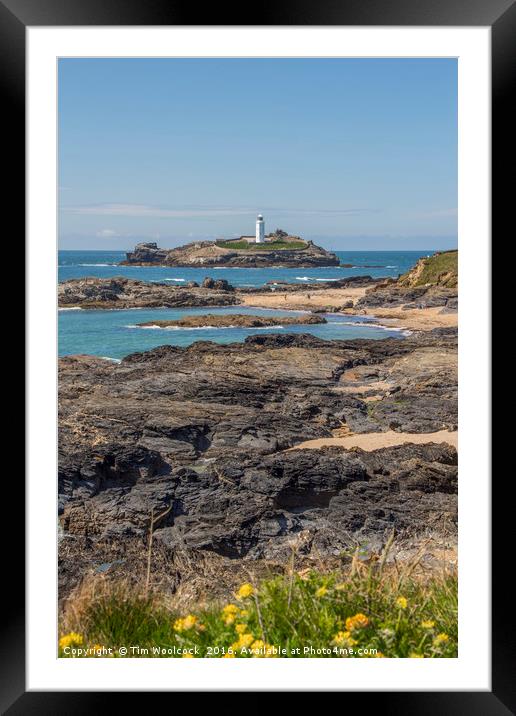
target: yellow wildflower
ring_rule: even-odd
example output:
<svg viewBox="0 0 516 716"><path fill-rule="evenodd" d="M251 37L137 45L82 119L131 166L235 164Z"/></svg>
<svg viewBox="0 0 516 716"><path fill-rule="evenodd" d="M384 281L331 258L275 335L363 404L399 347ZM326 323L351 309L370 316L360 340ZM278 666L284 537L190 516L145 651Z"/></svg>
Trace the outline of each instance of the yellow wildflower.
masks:
<svg viewBox="0 0 516 716"><path fill-rule="evenodd" d="M421 622L421 627L425 629L433 629L435 625L435 622L431 620L425 620Z"/></svg>
<svg viewBox="0 0 516 716"><path fill-rule="evenodd" d="M197 617L191 614L186 617L177 619L174 623L173 627L174 631L180 633L184 631L188 631L197 625Z"/></svg>
<svg viewBox="0 0 516 716"><path fill-rule="evenodd" d="M369 620L367 616L361 613L358 613L353 616L346 619L345 625L347 630L350 631L357 629L363 628L368 626Z"/></svg>
<svg viewBox="0 0 516 716"><path fill-rule="evenodd" d="M439 633L435 638L433 644L438 647L445 643L449 641L449 637L448 635L444 633Z"/></svg>
<svg viewBox="0 0 516 716"><path fill-rule="evenodd" d="M227 652L229 653L225 653L222 658L235 658L235 654L233 653Z"/></svg>
<svg viewBox="0 0 516 716"><path fill-rule="evenodd" d="M318 598L324 597L327 593L328 592L328 588L326 586L322 586L316 590L315 595Z"/></svg>
<svg viewBox="0 0 516 716"><path fill-rule="evenodd" d="M240 623L235 625L235 631L239 634L244 634L248 628L246 624Z"/></svg>
<svg viewBox="0 0 516 716"><path fill-rule="evenodd" d="M240 634L239 639L231 645L232 650L239 651L250 646L255 640L253 634Z"/></svg>
<svg viewBox="0 0 516 716"><path fill-rule="evenodd" d="M408 603L407 599L403 596L399 596L396 601L397 606L401 609L403 609L403 610L407 608Z"/></svg>
<svg viewBox="0 0 516 716"><path fill-rule="evenodd" d="M267 658L274 658L278 657L278 654L273 646L269 644L265 644L265 652L264 657Z"/></svg>
<svg viewBox="0 0 516 716"><path fill-rule="evenodd" d="M70 632L70 633L61 637L59 641L59 647L62 648L74 646L79 646L83 644L83 636L75 632Z"/></svg>
<svg viewBox="0 0 516 716"><path fill-rule="evenodd" d="M245 599L251 596L254 592L253 586L249 583L243 583L240 587L236 595L239 600Z"/></svg>
<svg viewBox="0 0 516 716"><path fill-rule="evenodd" d="M251 645L251 649L253 653L253 656L262 656L261 649L262 651L265 647L265 643L261 640L255 640Z"/></svg>
<svg viewBox="0 0 516 716"><path fill-rule="evenodd" d="M385 658L384 654L381 652L377 652L374 656L374 658Z"/></svg>
<svg viewBox="0 0 516 716"><path fill-rule="evenodd" d="M241 648L249 647L254 641L254 638L252 634L241 634L238 640Z"/></svg>
<svg viewBox="0 0 516 716"><path fill-rule="evenodd" d="M234 604L230 603L225 606L222 610L222 612L225 616L233 614L233 615L237 613L240 609Z"/></svg>
<svg viewBox="0 0 516 716"><path fill-rule="evenodd" d="M185 652L182 654L182 658L195 658L192 656L194 655L189 652Z"/></svg>
<svg viewBox="0 0 516 716"><path fill-rule="evenodd" d="M197 622L197 617L191 614L184 618L184 622L183 625L185 630L188 630L196 626Z"/></svg>
<svg viewBox="0 0 516 716"><path fill-rule="evenodd" d="M245 618L247 617L249 613L248 610L244 609L241 609L239 612L240 617Z"/></svg>
<svg viewBox="0 0 516 716"><path fill-rule="evenodd" d="M357 641L351 637L351 631L340 631L334 636L333 643L342 647L351 647L357 644Z"/></svg>
<svg viewBox="0 0 516 716"><path fill-rule="evenodd" d="M409 658L423 658L425 657L421 654L414 653L410 653L409 656Z"/></svg>

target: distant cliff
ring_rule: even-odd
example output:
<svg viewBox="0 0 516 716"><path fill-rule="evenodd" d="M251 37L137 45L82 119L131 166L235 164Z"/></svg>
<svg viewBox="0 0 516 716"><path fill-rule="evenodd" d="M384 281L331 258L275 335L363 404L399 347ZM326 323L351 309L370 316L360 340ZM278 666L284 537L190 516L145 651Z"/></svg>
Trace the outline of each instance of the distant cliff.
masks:
<svg viewBox="0 0 516 716"><path fill-rule="evenodd" d="M335 266L340 264L337 256L312 242L289 236L281 240L271 240L261 244L248 243L241 240L216 242L212 241L193 242L173 249L163 249L158 247L156 243L138 243L133 252L129 252L125 261L121 261L121 265L147 265L179 267L259 267L278 266L303 268Z"/></svg>
<svg viewBox="0 0 516 716"><path fill-rule="evenodd" d="M449 288L457 288L458 284L458 250L451 250L449 251L437 252L431 256L419 259L415 266L399 278L398 285L412 288L433 285L437 285Z"/></svg>

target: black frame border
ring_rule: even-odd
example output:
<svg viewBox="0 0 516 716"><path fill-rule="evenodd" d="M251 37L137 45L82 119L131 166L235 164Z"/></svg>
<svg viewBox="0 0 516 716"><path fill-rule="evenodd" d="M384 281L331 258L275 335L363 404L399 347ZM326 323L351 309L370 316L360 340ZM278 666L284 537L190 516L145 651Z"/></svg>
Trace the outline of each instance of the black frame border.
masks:
<svg viewBox="0 0 516 716"><path fill-rule="evenodd" d="M41 0L0 0L0 95L3 99L4 148L13 152L9 168L6 205L17 220L16 231L20 231L20 217L25 215L25 27L80 25L140 26L231 25L463 26L491 26L492 57L492 236L502 241L502 233L512 217L514 182L505 179L505 167L515 162L514 121L509 104L516 65L516 5L514 0L354 0L325 0L315 3L305 0L277 0L258 6L235 10L215 3L201 8L180 0ZM492 527L492 691L416 692L346 692L346 703L358 694L360 709L381 709L384 714L459 714L503 716L516 712L515 646L510 633L514 631L512 590L507 582L507 557L512 535L512 506L500 484L503 474L492 485L493 518ZM120 705L121 692L25 692L25 544L18 527L16 538L4 552L4 572L9 586L2 590L6 605L2 611L0 710L10 716L101 713ZM6 475L7 505L24 505L25 489L18 470L12 476ZM131 707L149 708L148 693L130 693Z"/></svg>

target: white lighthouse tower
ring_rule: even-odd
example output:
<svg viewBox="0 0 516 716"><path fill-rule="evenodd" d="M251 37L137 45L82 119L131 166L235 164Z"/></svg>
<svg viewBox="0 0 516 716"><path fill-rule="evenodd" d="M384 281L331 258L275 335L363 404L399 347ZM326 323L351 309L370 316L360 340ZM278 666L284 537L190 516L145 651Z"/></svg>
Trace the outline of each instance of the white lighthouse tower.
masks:
<svg viewBox="0 0 516 716"><path fill-rule="evenodd" d="M263 243L265 235L265 226L263 216L260 214L258 214L256 222L256 243Z"/></svg>

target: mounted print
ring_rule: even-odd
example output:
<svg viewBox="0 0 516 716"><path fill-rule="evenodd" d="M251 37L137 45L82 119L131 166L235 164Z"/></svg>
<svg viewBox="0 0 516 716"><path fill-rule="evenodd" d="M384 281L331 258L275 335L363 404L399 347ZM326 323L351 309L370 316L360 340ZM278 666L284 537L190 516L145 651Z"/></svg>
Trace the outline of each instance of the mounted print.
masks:
<svg viewBox="0 0 516 716"><path fill-rule="evenodd" d="M505 26L456 11L457 22L435 10L435 28L414 8L416 26L404 26L399 9L349 22L346 17L281 18L275 26L196 26L169 13L113 17L86 4L74 19L71 3L28 24L26 51L18 33L18 81L27 75L27 106L14 94L6 114L15 137L27 116L28 451L25 496L27 507L26 641L21 631L23 595L14 601L5 699L13 714L46 711L99 710L96 693L75 706L70 691L420 691L396 696L395 713L417 713L431 705L444 714L471 711L465 700L489 714L494 700L504 698L501 676L507 593L496 594L491 636L489 378L491 126L512 115L490 99L503 95ZM13 539L9 575L23 559ZM511 521L492 522L501 531Z"/></svg>
<svg viewBox="0 0 516 716"><path fill-rule="evenodd" d="M458 478L458 308L460 301L457 210L458 58L113 58L63 57L58 60L58 253L59 525L58 658L225 658L450 659L458 656L457 482Z"/></svg>

